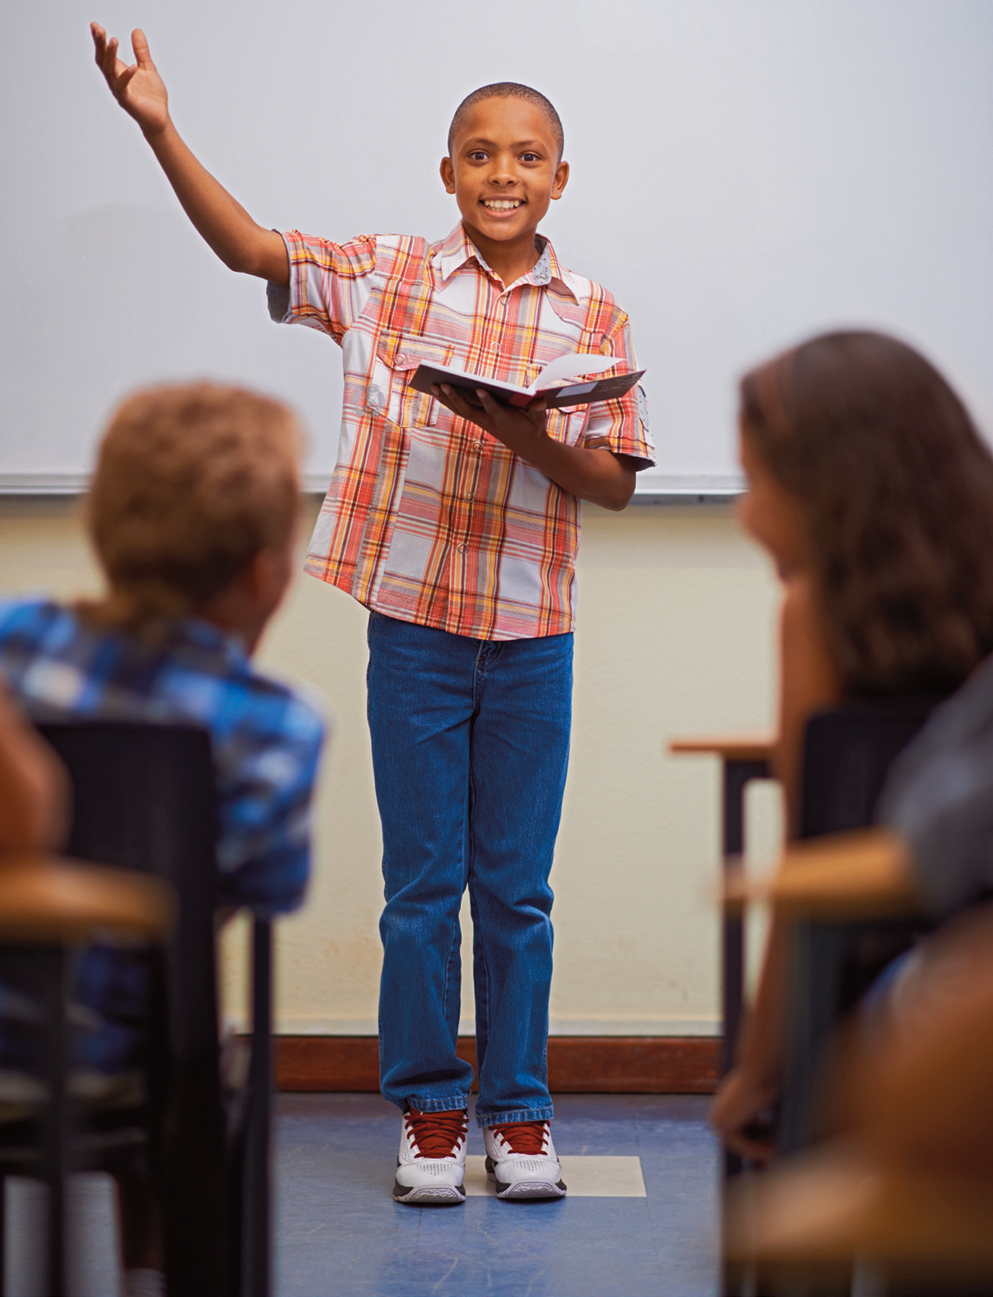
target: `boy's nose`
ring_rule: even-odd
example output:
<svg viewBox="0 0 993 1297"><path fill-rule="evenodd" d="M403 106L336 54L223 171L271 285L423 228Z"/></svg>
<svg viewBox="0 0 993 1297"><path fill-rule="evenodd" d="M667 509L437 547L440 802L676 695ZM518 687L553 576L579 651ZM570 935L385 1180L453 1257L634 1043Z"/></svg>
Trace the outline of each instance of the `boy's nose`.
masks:
<svg viewBox="0 0 993 1297"><path fill-rule="evenodd" d="M489 177L491 182L502 184L514 183L519 178L514 158L506 156L494 157Z"/></svg>

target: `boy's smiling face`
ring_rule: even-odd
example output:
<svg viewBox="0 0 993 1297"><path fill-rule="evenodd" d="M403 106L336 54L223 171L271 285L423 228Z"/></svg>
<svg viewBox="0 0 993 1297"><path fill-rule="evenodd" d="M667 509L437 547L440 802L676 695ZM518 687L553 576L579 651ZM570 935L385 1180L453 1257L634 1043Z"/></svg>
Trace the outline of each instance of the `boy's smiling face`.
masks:
<svg viewBox="0 0 993 1297"><path fill-rule="evenodd" d="M569 165L561 160L551 121L541 109L524 98L493 97L475 104L467 113L452 143L452 155L441 162L441 175L447 192L454 194L467 232L486 257L488 245L533 244L533 236L551 201L560 197L569 178Z"/></svg>

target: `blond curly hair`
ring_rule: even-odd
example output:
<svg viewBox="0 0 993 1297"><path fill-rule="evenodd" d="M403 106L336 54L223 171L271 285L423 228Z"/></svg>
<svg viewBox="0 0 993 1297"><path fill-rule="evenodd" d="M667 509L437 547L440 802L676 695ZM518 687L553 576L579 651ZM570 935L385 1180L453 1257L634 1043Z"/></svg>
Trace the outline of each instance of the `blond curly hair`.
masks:
<svg viewBox="0 0 993 1297"><path fill-rule="evenodd" d="M204 382L151 388L134 393L116 411L102 441L86 508L88 531L109 585L107 597L80 606L87 616L107 625L144 634L171 621L197 613L240 574L260 550L281 548L290 540L298 510L301 433L294 414L277 400L240 388Z"/></svg>

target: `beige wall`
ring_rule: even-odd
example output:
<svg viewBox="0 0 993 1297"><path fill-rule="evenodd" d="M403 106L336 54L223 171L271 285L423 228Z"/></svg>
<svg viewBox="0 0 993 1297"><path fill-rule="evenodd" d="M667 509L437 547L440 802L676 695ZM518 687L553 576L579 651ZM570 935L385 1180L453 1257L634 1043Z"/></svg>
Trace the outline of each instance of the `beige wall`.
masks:
<svg viewBox="0 0 993 1297"><path fill-rule="evenodd" d="M672 734L758 728L770 721L775 586L765 561L740 537L728 510L637 506L618 516L587 508L581 549L573 753L555 869L556 967L551 1006L552 1032L579 1034L711 1034L717 1027L717 924L711 899L718 858L718 773L710 759L666 757L665 739ZM365 612L340 592L300 575L261 649L263 666L289 680L303 681L326 698L336 725L317 800L315 879L305 909L280 925L278 1004L281 1031L357 1034L374 1032L378 972L379 838L364 710ZM65 598L97 584L73 502L49 499L0 499L0 593L41 591ZM225 943L229 983L240 984L241 936L236 930ZM471 1031L471 995L467 987L462 1012ZM308 524L317 503L307 499Z"/></svg>

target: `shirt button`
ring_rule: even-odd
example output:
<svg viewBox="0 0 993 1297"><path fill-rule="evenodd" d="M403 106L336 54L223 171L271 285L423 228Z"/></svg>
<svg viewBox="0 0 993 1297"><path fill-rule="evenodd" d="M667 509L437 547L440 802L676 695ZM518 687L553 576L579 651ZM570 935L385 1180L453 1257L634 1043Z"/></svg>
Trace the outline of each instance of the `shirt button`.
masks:
<svg viewBox="0 0 993 1297"><path fill-rule="evenodd" d="M491 345L491 351L494 353L500 353L500 344L497 342L493 342Z"/></svg>
<svg viewBox="0 0 993 1297"><path fill-rule="evenodd" d="M477 451L482 451L484 447L484 440L479 440L474 444Z"/></svg>
<svg viewBox="0 0 993 1297"><path fill-rule="evenodd" d="M460 543L457 547L458 552L461 554L465 554L468 549L468 545L465 543Z"/></svg>
<svg viewBox="0 0 993 1297"><path fill-rule="evenodd" d="M471 491L467 491L464 495L464 500L470 502L474 500L474 493Z"/></svg>
<svg viewBox="0 0 993 1297"><path fill-rule="evenodd" d="M402 367L407 365L408 359L405 353L399 353L396 357L396 363Z"/></svg>

